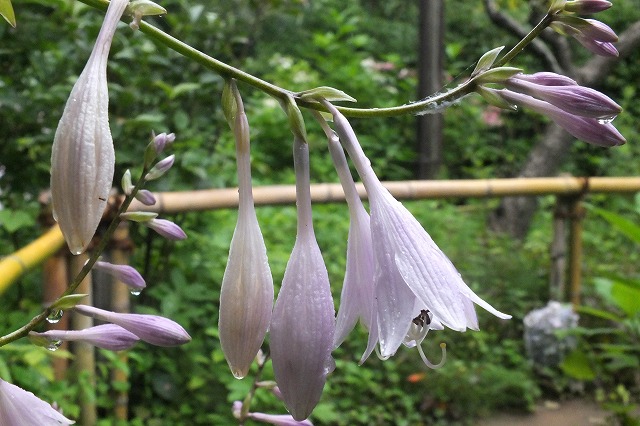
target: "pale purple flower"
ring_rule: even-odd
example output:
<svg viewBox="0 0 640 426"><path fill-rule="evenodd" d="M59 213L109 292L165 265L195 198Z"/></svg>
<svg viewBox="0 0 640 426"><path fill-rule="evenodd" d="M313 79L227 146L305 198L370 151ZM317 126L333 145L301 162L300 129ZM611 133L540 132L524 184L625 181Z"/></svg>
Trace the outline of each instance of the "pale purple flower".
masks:
<svg viewBox="0 0 640 426"><path fill-rule="evenodd" d="M335 364L331 356L335 328L334 309L327 270L315 237L312 221L309 172L309 157L308 144L297 135L294 141L294 163L296 174L296 186L298 217L296 242L286 268L281 288L276 301L271 321L270 344L274 375L282 394L285 405L295 420L301 421L307 418L319 401L327 376L334 369Z"/></svg>
<svg viewBox="0 0 640 426"><path fill-rule="evenodd" d="M182 240L187 238L186 233L176 224L168 220L164 219L159 219L155 218L144 222L143 223L147 226L155 231L162 236L170 240Z"/></svg>
<svg viewBox="0 0 640 426"><path fill-rule="evenodd" d="M35 396L33 393L26 391L17 386L0 379L0 425L5 426L39 426L70 425L76 423L64 416L56 410L48 403Z"/></svg>
<svg viewBox="0 0 640 426"><path fill-rule="evenodd" d="M166 347L180 345L190 342L191 338L184 328L172 320L160 316L152 315L125 313L116 313L85 305L76 305L74 309L81 314L118 325L137 336L142 340L153 345Z"/></svg>
<svg viewBox="0 0 640 426"><path fill-rule="evenodd" d="M345 154L336 135L332 132L327 134L330 153L344 191L350 214L350 225L348 237L346 267L336 323L336 329L334 339L334 348L339 347L359 320L369 331L369 339L367 348L361 359L361 364L371 354L378 340L378 333L374 281L374 270L373 247L371 239L370 218L363 206L358 194L346 160Z"/></svg>
<svg viewBox="0 0 640 426"><path fill-rule="evenodd" d="M528 74L521 73L512 78L517 78L519 80L546 86L570 86L579 85L576 81L566 76L552 72L536 72L538 73Z"/></svg>
<svg viewBox="0 0 640 426"><path fill-rule="evenodd" d="M246 375L263 342L271 320L274 294L273 282L267 257L266 248L258 222L252 195L248 121L238 92L234 84L237 105L234 129L236 143L239 189L239 202L238 219L231 243L228 261L222 282L220 297L219 336L222 348L231 370L236 378L242 378Z"/></svg>
<svg viewBox="0 0 640 426"><path fill-rule="evenodd" d="M141 189L136 193L135 198L145 205L150 206L154 205L156 202L155 196L150 191L143 189Z"/></svg>
<svg viewBox="0 0 640 426"><path fill-rule="evenodd" d="M477 304L500 318L507 319L511 316L499 312L479 297L466 285L453 265L411 213L382 186L360 146L353 130L344 116L333 105L324 102L333 116L337 132L366 188L370 203L371 227L374 256L374 275L377 303L380 356L386 358L394 354L409 334L413 321L424 311L432 314L440 324L457 331L464 331L468 328L477 328L477 319L473 303Z"/></svg>
<svg viewBox="0 0 640 426"><path fill-rule="evenodd" d="M153 166L151 170L146 174L145 179L148 180L153 180L157 179L165 174L173 165L175 161L175 156L173 154L161 160Z"/></svg>
<svg viewBox="0 0 640 426"><path fill-rule="evenodd" d="M88 62L72 89L56 131L52 148L51 167L51 191L54 217L58 222L70 250L74 254L78 254L86 250L95 232L104 212L112 185L115 162L114 148L108 120L108 94L106 74L108 54L116 27L128 3L128 0L114 0L110 3L101 29Z"/></svg>
<svg viewBox="0 0 640 426"><path fill-rule="evenodd" d="M105 349L113 351L119 351L127 349L133 346L140 340L138 336L115 324L104 324L85 329L68 331L64 330L50 330L42 333L30 332L30 336L45 338L51 342L60 341L81 341Z"/></svg>
<svg viewBox="0 0 640 426"><path fill-rule="evenodd" d="M545 101L569 113L585 117L607 119L614 117L623 110L617 103L607 96L593 89L587 87L576 85L563 85L559 86L551 85L543 85L528 81L522 78L523 74L519 74L506 81L505 86L514 91L526 94Z"/></svg>
<svg viewBox="0 0 640 426"><path fill-rule="evenodd" d="M572 1L567 1L564 6L564 11L582 14L592 14L600 12L606 10L612 6L611 2L604 0L576 0Z"/></svg>
<svg viewBox="0 0 640 426"><path fill-rule="evenodd" d="M619 57L619 52L611 42L605 42L594 40L590 38L577 35L575 37L577 41L590 51L600 56Z"/></svg>
<svg viewBox="0 0 640 426"><path fill-rule="evenodd" d="M157 155L163 152L166 147L174 142L176 137L174 133L170 133L168 134L163 132L155 136L153 140L154 147Z"/></svg>
<svg viewBox="0 0 640 426"><path fill-rule="evenodd" d="M609 26L599 21L591 19L585 19L564 15L556 15L554 21L550 26L557 31L572 36L586 48L596 54L603 56L618 56L618 52L615 48L612 43L618 41L618 36Z"/></svg>
<svg viewBox="0 0 640 426"><path fill-rule="evenodd" d="M97 261L94 266L95 269L109 274L134 290L139 291L146 287L146 282L139 272L134 268L128 265L113 264L108 262L101 261Z"/></svg>
<svg viewBox="0 0 640 426"><path fill-rule="evenodd" d="M610 122L609 120L599 120L592 118L578 116L565 111L547 102L539 100L527 95L518 93L505 89L495 91L502 97L509 102L530 108L552 119L553 121L575 137L591 144L607 147L621 145L627 141Z"/></svg>

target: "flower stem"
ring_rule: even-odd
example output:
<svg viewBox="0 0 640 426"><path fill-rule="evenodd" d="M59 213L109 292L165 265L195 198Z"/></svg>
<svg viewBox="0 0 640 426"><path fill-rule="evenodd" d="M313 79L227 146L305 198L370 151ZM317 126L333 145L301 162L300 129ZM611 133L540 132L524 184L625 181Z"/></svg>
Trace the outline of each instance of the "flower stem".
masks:
<svg viewBox="0 0 640 426"><path fill-rule="evenodd" d="M530 43L539 36L542 31L549 26L549 25L553 20L554 13L549 12L540 21L528 34L500 59L493 65L494 68L502 66L506 64L510 61L516 56Z"/></svg>
<svg viewBox="0 0 640 426"><path fill-rule="evenodd" d="M120 215L126 211L139 190L146 183L145 176L149 169L145 167L143 170L130 195L128 195L118 209L114 218L105 232L89 259L78 274L69 285L66 290L56 301L63 297L74 293L77 288L92 269L95 263L103 253L117 227L121 223ZM4 336L0 337L0 347L26 336L46 319L55 310L51 308L45 308L42 312L34 317L26 324L14 331ZM52 302L53 307L56 302Z"/></svg>

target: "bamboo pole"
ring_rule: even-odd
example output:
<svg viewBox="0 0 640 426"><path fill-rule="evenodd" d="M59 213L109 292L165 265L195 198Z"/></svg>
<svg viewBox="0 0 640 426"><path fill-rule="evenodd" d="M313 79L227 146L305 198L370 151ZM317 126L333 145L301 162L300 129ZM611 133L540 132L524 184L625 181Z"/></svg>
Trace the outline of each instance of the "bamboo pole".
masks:
<svg viewBox="0 0 640 426"><path fill-rule="evenodd" d="M128 403L129 399L127 387L129 377L126 366L128 361L127 351L122 351L118 353L118 357L121 367L115 367L111 372L111 379L114 389L115 387L114 396L115 404L114 411L116 419L126 421L128 418ZM115 264L129 264L129 257L132 247L132 243L129 237L129 223L123 222L117 228L112 237L111 262ZM124 313L130 312L130 292L128 287L123 283L115 279L111 288L111 310L115 312Z"/></svg>
<svg viewBox="0 0 640 426"><path fill-rule="evenodd" d="M571 205L567 197L557 197L553 221L553 234L550 252L551 263L549 296L551 300L566 301L566 281L567 275L566 262L568 249L567 246L567 231L566 231Z"/></svg>
<svg viewBox="0 0 640 426"><path fill-rule="evenodd" d="M16 280L26 272L38 265L58 251L64 244L64 240L59 227L55 225L39 238L23 248L12 254L3 258L0 262L0 295Z"/></svg>
<svg viewBox="0 0 640 426"><path fill-rule="evenodd" d="M497 179L475 180L421 181L384 182L384 186L397 198L406 200L448 198L489 198L510 196L573 195L585 193L631 193L640 191L640 177L599 178L567 177ZM238 207L238 195L237 188L225 188L193 191L154 193L157 203L153 206L146 206L135 199L129 210L140 210L171 214L181 212L210 210ZM253 190L255 205L278 205L295 203L295 185L277 185L256 187ZM336 183L311 184L311 196L314 203L344 202L344 194L340 185ZM366 193L362 184L357 184L358 192L362 198L366 198Z"/></svg>
<svg viewBox="0 0 640 426"><path fill-rule="evenodd" d="M73 364L76 380L80 385L80 415L79 424L86 426L92 426L96 424L97 420L97 411L95 399L95 356L94 347L86 342L73 342L73 349L75 357ZM77 289L77 293L89 294L82 302L83 304L92 305L92 283L91 274L88 274ZM73 329L80 330L93 326L93 318L78 314L74 312L71 319ZM86 252L71 258L71 276L76 276L80 271L89 257Z"/></svg>
<svg viewBox="0 0 640 426"><path fill-rule="evenodd" d="M570 266L569 274L570 284L570 300L574 307L578 307L581 302L582 265L582 256L583 252L582 241L583 221L585 214L585 210L581 203L581 198L577 197L572 204L570 218L571 222L570 229L570 251L571 255L569 264Z"/></svg>

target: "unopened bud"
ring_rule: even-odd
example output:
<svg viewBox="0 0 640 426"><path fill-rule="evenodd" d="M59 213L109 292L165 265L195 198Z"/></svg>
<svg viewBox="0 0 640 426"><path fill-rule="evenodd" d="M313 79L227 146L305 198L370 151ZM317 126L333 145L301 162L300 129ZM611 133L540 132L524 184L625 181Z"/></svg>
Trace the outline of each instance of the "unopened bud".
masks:
<svg viewBox="0 0 640 426"><path fill-rule="evenodd" d="M175 159L175 155L171 155L160 161L149 171L145 177L146 180L153 180L157 179L162 176L173 166Z"/></svg>
<svg viewBox="0 0 640 426"><path fill-rule="evenodd" d="M122 220L126 220L143 223L155 219L158 215L157 213L151 212L135 211L137 212L126 212L121 214L120 217Z"/></svg>
<svg viewBox="0 0 640 426"><path fill-rule="evenodd" d="M144 224L155 231L162 236L170 240L182 240L187 238L186 233L176 224L168 220L162 219L153 219L144 223Z"/></svg>
<svg viewBox="0 0 640 426"><path fill-rule="evenodd" d="M600 12L606 10L612 6L611 2L604 0L576 0L572 1L567 1L564 7L565 11L574 13L583 14L592 14Z"/></svg>
<svg viewBox="0 0 640 426"><path fill-rule="evenodd" d="M156 200L154 196L150 191L143 189L141 189L136 193L135 198L143 204L149 206L153 206L156 202Z"/></svg>
<svg viewBox="0 0 640 426"><path fill-rule="evenodd" d="M130 27L134 30L139 29L140 21L143 16L155 15L160 15L168 13L163 7L149 0L131 0L127 9L133 17Z"/></svg>
<svg viewBox="0 0 640 426"><path fill-rule="evenodd" d="M133 183L132 185L131 173L129 169L127 169L123 175L121 182L122 187L123 191L126 195L130 195L134 187Z"/></svg>

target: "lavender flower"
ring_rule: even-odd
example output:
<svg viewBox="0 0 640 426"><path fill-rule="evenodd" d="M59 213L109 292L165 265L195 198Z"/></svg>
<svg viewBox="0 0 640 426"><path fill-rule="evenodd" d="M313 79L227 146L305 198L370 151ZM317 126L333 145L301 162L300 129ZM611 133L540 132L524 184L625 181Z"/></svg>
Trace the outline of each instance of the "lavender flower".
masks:
<svg viewBox="0 0 640 426"><path fill-rule="evenodd" d="M140 340L138 336L115 324L104 324L85 329L68 331L62 330L50 330L42 333L30 332L29 336L45 338L50 342L63 341L82 341L101 348L113 351L119 351L127 349L131 347Z"/></svg>
<svg viewBox="0 0 640 426"><path fill-rule="evenodd" d="M575 0L571 1L567 1L564 6L564 11L582 14L592 14L600 12L606 10L612 6L611 2L604 0Z"/></svg>
<svg viewBox="0 0 640 426"><path fill-rule="evenodd" d="M443 325L457 331L464 331L468 328L477 328L477 319L473 304L477 304L500 318L507 319L511 316L499 312L475 294L463 281L460 275L446 256L437 246L415 218L380 183L362 150L348 121L334 106L325 102L333 117L337 132L364 183L370 201L371 227L374 256L374 278L376 291L380 352L381 357L386 358L394 354L409 332L414 319L423 311L429 312Z"/></svg>
<svg viewBox="0 0 640 426"><path fill-rule="evenodd" d="M599 21L591 19L584 19L572 16L562 15L556 15L550 26L558 32L572 36L587 49L598 55L605 56L618 56L618 52L615 48L612 43L617 41L618 37L614 31L607 25Z"/></svg>
<svg viewBox="0 0 640 426"><path fill-rule="evenodd" d="M312 221L309 169L309 155L308 146L299 133L294 138L294 163L296 175L296 187L298 214L297 235L295 244L285 272L281 288L276 301L271 322L270 345L275 378L282 393L285 405L295 420L301 421L307 418L320 399L327 375L334 369L335 365L331 355L335 329L333 300L331 295L328 274L315 238Z"/></svg>
<svg viewBox="0 0 640 426"><path fill-rule="evenodd" d="M146 174L145 179L148 180L154 180L159 178L165 174L173 165L175 161L175 155L172 154L156 163L150 171Z"/></svg>
<svg viewBox="0 0 640 426"><path fill-rule="evenodd" d="M501 90L487 89L493 91L509 102L520 105L525 106L551 118L556 123L577 138L592 144L607 147L625 144L626 140L610 122L609 120L599 120L592 118L578 116L565 111L547 102L536 99L530 96L510 91L505 89Z"/></svg>
<svg viewBox="0 0 640 426"><path fill-rule="evenodd" d="M154 148L157 154L162 153L166 147L174 142L176 137L174 133L161 133L154 137L153 140Z"/></svg>
<svg viewBox="0 0 640 426"><path fill-rule="evenodd" d="M102 271L111 275L134 290L139 291L146 287L146 282L139 272L134 268L128 265L119 265L101 261L96 261L94 266L96 270Z"/></svg>
<svg viewBox="0 0 640 426"><path fill-rule="evenodd" d="M522 78L523 74L519 74L506 81L506 87L514 91L526 94L545 101L569 113L585 117L605 119L609 119L619 114L623 109L609 97L593 89L577 85L543 85L532 82L527 78ZM545 82L550 82L552 78L547 78Z"/></svg>
<svg viewBox="0 0 640 426"><path fill-rule="evenodd" d="M109 5L103 24L88 62L72 89L56 131L52 148L51 167L51 190L54 217L58 222L71 252L77 254L85 251L91 240L103 215L113 180L115 157L112 137L109 129L108 112L108 93L106 75L106 67L110 47L116 27L129 0L113 0Z"/></svg>
<svg viewBox="0 0 640 426"><path fill-rule="evenodd" d="M153 194L149 191L144 189L141 189L136 193L135 198L145 205L150 206L154 205L156 202L156 200Z"/></svg>
<svg viewBox="0 0 640 426"><path fill-rule="evenodd" d="M340 345L359 320L369 331L369 342L360 362L364 362L374 349L378 339L378 332L374 280L374 264L370 225L370 218L363 206L356 189L353 179L349 170L344 152L335 133L331 131L322 118L321 123L327 132L329 149L343 188L349 209L350 215L350 225L348 238L346 268L336 323L336 329L334 339L334 349Z"/></svg>
<svg viewBox="0 0 640 426"><path fill-rule="evenodd" d="M272 277L267 258L266 249L257 218L253 200L251 182L250 147L248 122L237 87L232 83L236 101L236 114L233 128L236 140L239 189L239 202L238 219L231 243L228 261L222 283L220 298L219 334L222 348L229 365L235 377L242 378L246 375L263 342L271 320L274 293Z"/></svg>
<svg viewBox="0 0 640 426"><path fill-rule="evenodd" d="M167 347L180 345L190 342L191 338L187 332L178 324L170 319L159 316L151 315L123 313L117 313L108 311L85 305L77 305L74 309L81 314L118 325L137 336L142 340L153 345Z"/></svg>
<svg viewBox="0 0 640 426"><path fill-rule="evenodd" d="M70 420L54 409L51 405L37 397L32 393L24 390L19 387L0 379L0 425L7 426L17 426L44 425L48 426L59 425L70 425L76 423Z"/></svg>
<svg viewBox="0 0 640 426"><path fill-rule="evenodd" d="M182 240L187 238L186 233L176 224L168 220L164 219L157 219L155 218L150 220L142 222L147 226L155 231L162 236L170 240Z"/></svg>

